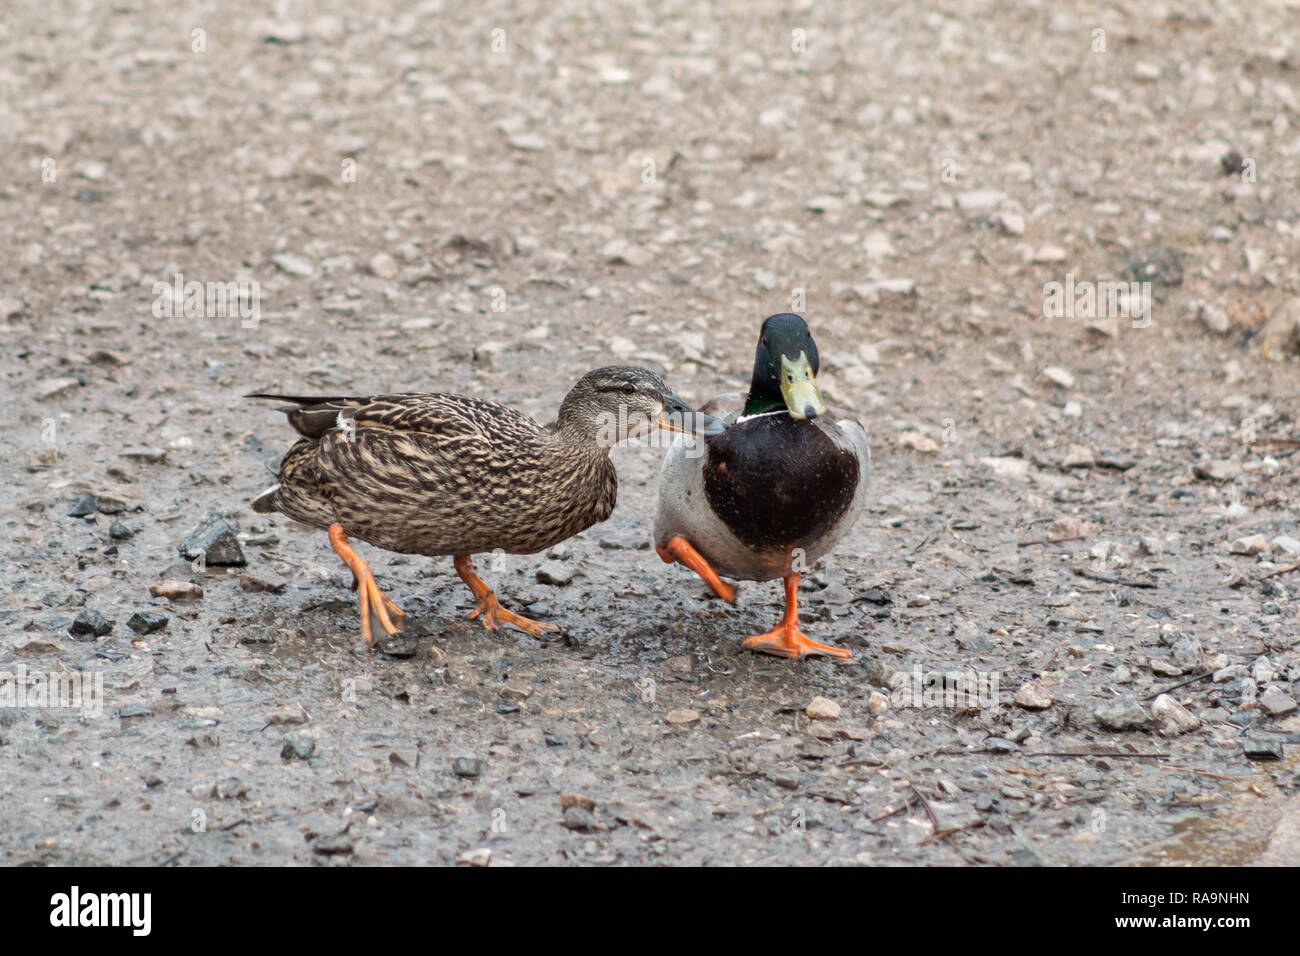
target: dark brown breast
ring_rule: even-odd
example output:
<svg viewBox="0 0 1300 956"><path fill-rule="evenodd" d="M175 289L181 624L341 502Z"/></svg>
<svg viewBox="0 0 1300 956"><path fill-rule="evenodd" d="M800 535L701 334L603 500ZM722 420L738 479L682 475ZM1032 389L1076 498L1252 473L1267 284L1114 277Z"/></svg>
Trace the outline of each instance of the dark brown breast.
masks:
<svg viewBox="0 0 1300 956"><path fill-rule="evenodd" d="M807 546L834 528L851 506L859 478L859 463L852 451L841 447L814 422L780 414L756 417L733 426L721 435L709 438L704 471L704 492L714 512L743 543L757 550Z"/></svg>

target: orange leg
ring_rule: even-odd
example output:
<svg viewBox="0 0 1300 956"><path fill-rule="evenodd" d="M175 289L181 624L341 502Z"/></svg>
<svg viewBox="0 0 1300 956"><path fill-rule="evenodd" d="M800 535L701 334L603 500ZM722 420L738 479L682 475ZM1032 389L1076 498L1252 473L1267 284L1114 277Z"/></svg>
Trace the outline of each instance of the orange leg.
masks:
<svg viewBox="0 0 1300 956"><path fill-rule="evenodd" d="M658 554L665 563L679 561L699 575L714 591L722 599L731 603L735 602L736 592L735 588L723 581L704 556L700 554L688 540L679 535L671 538L664 547L655 548Z"/></svg>
<svg viewBox="0 0 1300 956"><path fill-rule="evenodd" d="M455 555L454 565L460 577L470 588L476 598L476 609L468 615L470 620L482 614L485 627L492 630L500 623L512 624L536 636L541 636L545 629L558 629L558 625L535 621L516 614L503 607L492 590L475 574L471 555Z"/></svg>
<svg viewBox="0 0 1300 956"><path fill-rule="evenodd" d="M848 650L810 640L798 627L797 590L801 575L796 571L784 577L787 608L782 621L771 631L765 634L752 636L745 639L742 646L777 656L796 658L813 655L823 655L846 659L852 657Z"/></svg>
<svg viewBox="0 0 1300 956"><path fill-rule="evenodd" d="M370 627L370 612L372 604L380 623L387 634L399 633L405 617L404 612L386 597L376 584L374 577L367 564L350 545L345 530L336 523L329 528L329 539L335 551L354 574L354 588L358 591L360 610L362 635L368 646L374 647L376 642L372 635ZM397 625L392 621L397 618Z"/></svg>
<svg viewBox="0 0 1300 956"><path fill-rule="evenodd" d="M396 622L400 629L405 617L405 612L391 601L388 597L376 588L372 595L372 600L376 592L391 616ZM354 572L353 580L350 586L350 590L357 591L359 586L359 582Z"/></svg>

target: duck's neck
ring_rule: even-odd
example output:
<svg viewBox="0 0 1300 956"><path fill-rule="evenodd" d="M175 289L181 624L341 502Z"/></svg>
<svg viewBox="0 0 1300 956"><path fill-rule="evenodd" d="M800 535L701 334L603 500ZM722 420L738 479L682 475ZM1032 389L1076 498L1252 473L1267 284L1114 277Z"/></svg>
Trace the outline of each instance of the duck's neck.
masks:
<svg viewBox="0 0 1300 956"><path fill-rule="evenodd" d="M562 405L553 432L555 439L570 447L590 455L600 457L608 457L615 435L605 435L601 421L594 420L580 410Z"/></svg>
<svg viewBox="0 0 1300 956"><path fill-rule="evenodd" d="M767 381L765 377L756 376L753 381L741 417L747 417L781 411L786 409L786 404L778 388Z"/></svg>

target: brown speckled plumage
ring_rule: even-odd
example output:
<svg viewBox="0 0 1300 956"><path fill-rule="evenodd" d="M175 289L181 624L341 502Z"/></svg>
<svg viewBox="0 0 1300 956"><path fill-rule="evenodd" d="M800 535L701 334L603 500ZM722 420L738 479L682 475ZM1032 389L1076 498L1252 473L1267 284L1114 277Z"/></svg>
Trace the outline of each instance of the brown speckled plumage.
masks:
<svg viewBox="0 0 1300 956"><path fill-rule="evenodd" d="M694 415L652 371L609 366L586 374L564 398L556 423L548 429L510 407L453 394L394 394L366 398L296 397L260 393L249 397L277 399L291 403L283 409L301 438L282 459L278 484L253 501L256 512L277 512L330 532L336 550L362 580L362 629L369 643L368 606L384 604L397 616L402 613L381 594L364 562L347 544L348 535L400 554L457 555L457 568L476 596L489 628L499 619L538 633L541 626L506 612L473 572L469 555L498 550L518 554L536 553L610 517L617 499L617 476L609 455L610 445L627 437L628 424L657 421L663 413Z"/></svg>
<svg viewBox="0 0 1300 956"><path fill-rule="evenodd" d="M311 399L289 412L290 421L305 437L295 444L281 464L279 489L267 500L261 498L257 510L278 510L295 519L322 528L339 523L353 536L390 551L428 555L473 554L499 549L520 555L540 551L610 517L617 499L617 477L607 449L561 428L547 429L513 409L467 397L442 394L400 394L361 399Z"/></svg>

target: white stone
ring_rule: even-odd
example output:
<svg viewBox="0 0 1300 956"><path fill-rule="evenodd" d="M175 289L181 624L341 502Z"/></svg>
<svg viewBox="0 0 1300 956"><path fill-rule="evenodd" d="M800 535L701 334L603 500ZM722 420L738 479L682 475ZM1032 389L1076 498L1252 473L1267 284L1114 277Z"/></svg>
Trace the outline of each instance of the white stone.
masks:
<svg viewBox="0 0 1300 956"><path fill-rule="evenodd" d="M842 709L839 704L823 696L814 696L805 709L805 713L808 717L815 720L834 720L840 717Z"/></svg>
<svg viewBox="0 0 1300 956"><path fill-rule="evenodd" d="M1200 727L1200 720L1169 694L1161 694L1154 699L1152 706L1152 713L1157 731L1164 736L1174 736L1192 731Z"/></svg>

